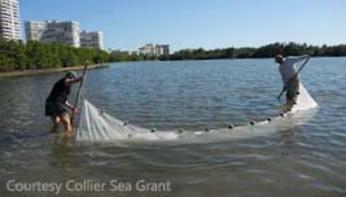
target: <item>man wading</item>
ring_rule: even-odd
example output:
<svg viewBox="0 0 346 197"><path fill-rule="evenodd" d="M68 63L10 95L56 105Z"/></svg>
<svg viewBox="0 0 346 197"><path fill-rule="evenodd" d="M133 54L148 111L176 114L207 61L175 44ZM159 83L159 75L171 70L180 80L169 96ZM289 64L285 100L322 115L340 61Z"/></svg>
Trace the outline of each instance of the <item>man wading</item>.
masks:
<svg viewBox="0 0 346 197"><path fill-rule="evenodd" d="M296 104L297 97L299 93L299 81L298 74L295 69L295 64L304 60L309 61L307 60L311 57L308 55L306 55L298 57L288 57L284 58L283 56L279 54L280 55L276 55L275 60L279 65L279 71L282 77L282 79L284 86L284 90L286 90L286 96L287 102L285 111L290 111L292 108L294 104Z"/></svg>
<svg viewBox="0 0 346 197"><path fill-rule="evenodd" d="M66 73L65 77L56 82L51 92L46 101L45 114L46 116L50 116L52 120L53 124L53 132L57 129L60 123L64 124L65 132L70 136L72 133L72 127L69 112L68 114L68 109L75 111L78 109L74 106L73 106L68 102L67 98L70 93L72 84L82 81L84 76L78 77L76 73L71 71Z"/></svg>

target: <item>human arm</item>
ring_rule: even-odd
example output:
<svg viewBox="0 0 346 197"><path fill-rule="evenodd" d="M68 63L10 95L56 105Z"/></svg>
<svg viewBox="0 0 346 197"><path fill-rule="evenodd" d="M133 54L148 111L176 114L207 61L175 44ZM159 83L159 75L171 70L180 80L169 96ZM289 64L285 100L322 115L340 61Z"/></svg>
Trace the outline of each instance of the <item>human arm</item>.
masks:
<svg viewBox="0 0 346 197"><path fill-rule="evenodd" d="M291 64L294 64L300 62L304 60L308 60L306 59L310 58L310 55L306 54L306 55L295 57L290 57L286 60L289 60Z"/></svg>
<svg viewBox="0 0 346 197"><path fill-rule="evenodd" d="M83 80L83 76L82 76L75 78L70 78L72 79L66 78L65 80L65 84L68 85L73 84L79 82Z"/></svg>
<svg viewBox="0 0 346 197"><path fill-rule="evenodd" d="M289 82L295 80L295 79L304 67L309 61L310 59L310 55L306 55L305 57L306 57L304 62L303 63L300 67L295 73L288 81Z"/></svg>
<svg viewBox="0 0 346 197"><path fill-rule="evenodd" d="M77 108L75 107L66 100L65 105L72 111L77 111Z"/></svg>

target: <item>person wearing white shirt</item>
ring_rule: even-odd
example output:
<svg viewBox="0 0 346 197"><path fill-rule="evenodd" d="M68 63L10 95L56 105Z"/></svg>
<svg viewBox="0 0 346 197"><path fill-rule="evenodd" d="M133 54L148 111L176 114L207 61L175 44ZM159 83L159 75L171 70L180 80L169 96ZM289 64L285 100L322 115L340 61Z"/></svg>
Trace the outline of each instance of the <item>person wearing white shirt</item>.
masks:
<svg viewBox="0 0 346 197"><path fill-rule="evenodd" d="M299 93L299 78L296 72L296 63L306 60L311 57L308 55L306 55L298 57L288 57L284 58L283 56L279 54L280 55L276 55L275 60L279 65L279 71L281 75L284 86L286 89L287 109L285 110L290 111L293 105L296 104L297 97Z"/></svg>

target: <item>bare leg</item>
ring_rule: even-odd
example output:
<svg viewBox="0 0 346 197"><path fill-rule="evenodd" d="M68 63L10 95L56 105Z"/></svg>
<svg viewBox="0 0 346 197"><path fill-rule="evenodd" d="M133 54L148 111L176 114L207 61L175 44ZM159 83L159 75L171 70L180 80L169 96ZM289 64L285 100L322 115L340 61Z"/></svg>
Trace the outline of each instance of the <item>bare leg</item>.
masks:
<svg viewBox="0 0 346 197"><path fill-rule="evenodd" d="M51 117L53 124L52 132L56 132L59 126L59 124L61 121L61 119L57 116L51 116Z"/></svg>
<svg viewBox="0 0 346 197"><path fill-rule="evenodd" d="M70 117L68 113L64 113L64 114L60 116L62 122L64 126L66 134L69 135L73 134L72 133L72 126L70 121Z"/></svg>
<svg viewBox="0 0 346 197"><path fill-rule="evenodd" d="M292 108L296 103L299 92L299 81L300 80L296 79L290 83L288 89L287 88L287 93L286 95L287 99L286 112L291 110Z"/></svg>

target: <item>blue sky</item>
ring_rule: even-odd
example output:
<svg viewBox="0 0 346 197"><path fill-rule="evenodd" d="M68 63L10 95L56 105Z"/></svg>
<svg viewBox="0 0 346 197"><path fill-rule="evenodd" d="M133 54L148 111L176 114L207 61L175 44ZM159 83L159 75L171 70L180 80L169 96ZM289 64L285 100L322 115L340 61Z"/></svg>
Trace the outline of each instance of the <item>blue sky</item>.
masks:
<svg viewBox="0 0 346 197"><path fill-rule="evenodd" d="M133 50L147 43L166 43L171 45L171 49L176 50L187 48L195 48L202 47L208 49L215 48L251 46L255 47L274 42L286 42L290 41L303 42L319 45L324 44L331 45L335 44L346 43L346 1L342 0L20 0L21 6L21 18L23 22L29 20L74 20L79 22L82 29L92 31L99 30L104 32L106 48Z"/></svg>

